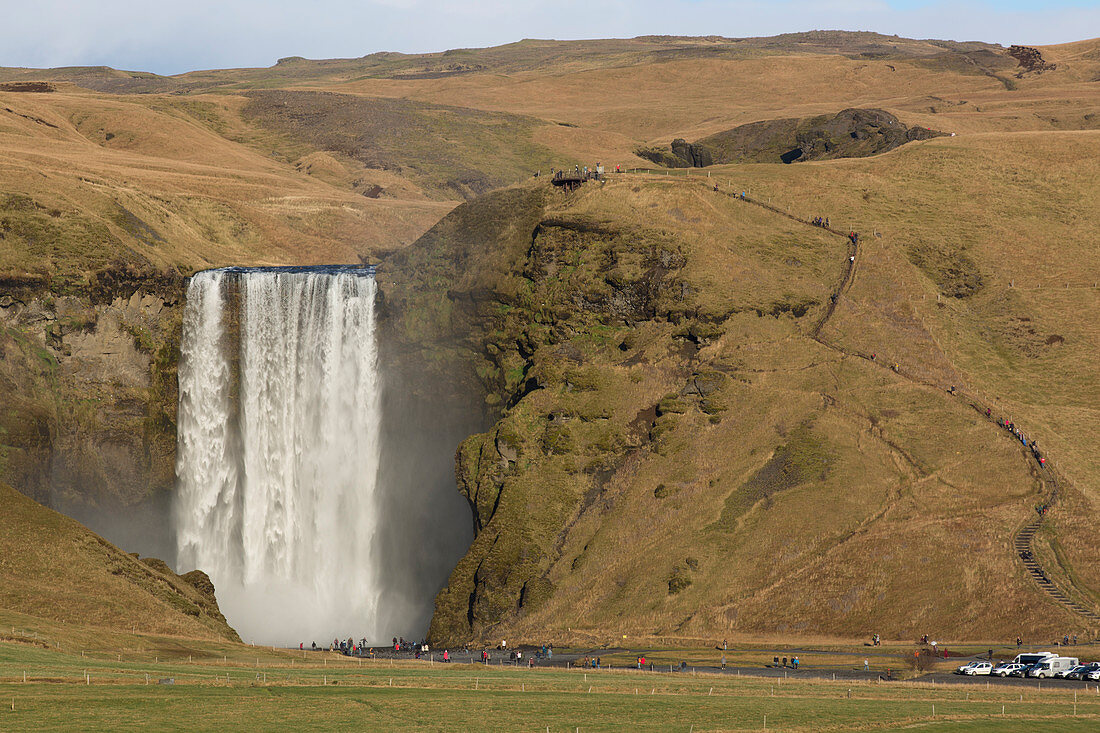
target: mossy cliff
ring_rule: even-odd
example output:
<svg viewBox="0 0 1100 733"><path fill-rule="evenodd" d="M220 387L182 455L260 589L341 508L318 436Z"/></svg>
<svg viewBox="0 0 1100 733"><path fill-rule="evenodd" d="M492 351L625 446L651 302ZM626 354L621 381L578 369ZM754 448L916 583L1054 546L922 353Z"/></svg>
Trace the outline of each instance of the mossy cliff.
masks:
<svg viewBox="0 0 1100 733"><path fill-rule="evenodd" d="M611 642L623 633L705 637L742 631L859 634L871 627L903 637L922 625L971 635L1020 623L1018 605L1003 605L1005 598L1026 598L1030 588L1000 546L1040 488L1013 451L949 397L813 337L848 266L847 240L718 193L701 183L627 179L565 195L535 186L503 190L464 205L381 269L387 329L427 395L440 382L439 405L460 394L483 396L488 429L464 440L456 454L456 480L472 511L476 538L438 596L429 636L437 643L506 639ZM983 453L1012 489L992 499L967 468L941 452L939 438ZM958 569L951 544L966 537L974 568ZM936 424L937 441L929 441L922 425ZM1053 624L1037 613L1023 624Z"/></svg>
<svg viewBox="0 0 1100 733"><path fill-rule="evenodd" d="M174 484L176 406L178 401L176 376L183 300L183 280L178 275L139 271L123 266L98 270L80 284L67 283L60 292L48 282L6 282L0 290L0 347L4 356L0 371L0 478L34 499L78 518L145 552L171 556L171 541L162 524Z"/></svg>

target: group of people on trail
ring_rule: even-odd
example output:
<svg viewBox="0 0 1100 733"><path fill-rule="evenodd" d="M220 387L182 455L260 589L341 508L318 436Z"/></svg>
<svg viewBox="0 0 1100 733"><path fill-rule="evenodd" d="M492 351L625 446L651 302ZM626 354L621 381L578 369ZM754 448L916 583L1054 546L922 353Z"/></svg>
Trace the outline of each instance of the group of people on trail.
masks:
<svg viewBox="0 0 1100 733"><path fill-rule="evenodd" d="M792 668L798 670L800 662L797 656L791 657L788 664L788 657L773 657L773 667Z"/></svg>
<svg viewBox="0 0 1100 733"><path fill-rule="evenodd" d="M597 162L595 167L583 166L576 164L572 173L565 169L558 169L551 167L550 172L552 180L560 180L564 178L578 178L582 180L602 180L605 173L604 167L601 162ZM614 171L621 174L621 167L617 164ZM540 177L542 172L537 170L533 177Z"/></svg>
<svg viewBox="0 0 1100 733"><path fill-rule="evenodd" d="M1039 463L1040 467L1045 467L1045 458L1037 446L1037 441L1028 438L1014 423L1005 418L997 417L995 421L997 425L1005 429L1019 440L1025 449L1029 450L1035 460ZM1046 500L1035 505L1035 510L1041 518L1050 510L1050 505ZM1030 551L1024 550L1019 555L1026 560L1031 558ZM988 419L993 419L991 408L986 408L985 413Z"/></svg>
<svg viewBox="0 0 1100 733"><path fill-rule="evenodd" d="M816 217L811 221L812 225L824 228L830 228L830 221L828 217L822 217L818 216L820 217Z"/></svg>
<svg viewBox="0 0 1100 733"><path fill-rule="evenodd" d="M1039 450L1037 446L1037 441L1028 438L1014 423L1004 418L997 417L996 423L1014 435L1024 447L1031 451L1033 457L1041 466L1045 466L1045 458ZM991 408L986 408L986 416L992 420Z"/></svg>

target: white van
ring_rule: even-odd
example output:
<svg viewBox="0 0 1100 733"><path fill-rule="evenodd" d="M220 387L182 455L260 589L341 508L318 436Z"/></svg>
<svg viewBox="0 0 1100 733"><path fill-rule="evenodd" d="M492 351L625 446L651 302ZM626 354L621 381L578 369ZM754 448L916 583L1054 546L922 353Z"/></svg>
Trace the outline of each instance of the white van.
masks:
<svg viewBox="0 0 1100 733"><path fill-rule="evenodd" d="M1048 678L1053 677L1060 672L1066 672L1079 664L1078 658L1062 657L1053 657L1034 664L1028 672L1028 677L1043 678Z"/></svg>
<svg viewBox="0 0 1100 733"><path fill-rule="evenodd" d="M1020 653L1013 661L1014 664L1022 664L1028 666L1059 656L1050 652L1039 652L1035 653Z"/></svg>

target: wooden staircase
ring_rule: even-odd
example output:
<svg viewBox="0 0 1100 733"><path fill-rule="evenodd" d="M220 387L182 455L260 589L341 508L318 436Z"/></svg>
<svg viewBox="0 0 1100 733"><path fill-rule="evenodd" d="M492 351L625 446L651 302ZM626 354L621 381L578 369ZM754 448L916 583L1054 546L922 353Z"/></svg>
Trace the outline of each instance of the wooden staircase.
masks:
<svg viewBox="0 0 1100 733"><path fill-rule="evenodd" d="M1091 621L1100 622L1100 614L1091 609L1085 607L1071 598L1058 586L1054 583L1040 563L1035 557L1032 550L1032 540L1044 520L1041 514L1021 528L1013 538L1013 548L1028 573L1042 590L1055 601L1070 611ZM1057 483L1046 468L1044 472L1052 481L1053 486L1052 499L1057 497Z"/></svg>

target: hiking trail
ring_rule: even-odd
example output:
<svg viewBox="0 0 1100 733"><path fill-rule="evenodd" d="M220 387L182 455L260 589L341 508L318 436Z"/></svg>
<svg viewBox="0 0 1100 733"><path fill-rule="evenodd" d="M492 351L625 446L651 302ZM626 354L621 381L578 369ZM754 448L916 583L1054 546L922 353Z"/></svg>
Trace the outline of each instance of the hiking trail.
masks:
<svg viewBox="0 0 1100 733"><path fill-rule="evenodd" d="M843 277L831 294L823 315L810 331L810 338L825 347L842 354L862 358L884 368L888 368L899 376L913 383L939 390L943 387L910 374L897 365L890 367L866 354L850 351L828 341L821 336L821 332L833 315L840 299L850 289L860 257L858 233L855 237L830 227L823 226L794 215L785 210L746 195L723 191L721 193L743 203L754 205L789 219L845 238L849 243L848 254L849 260ZM1027 573L1042 591L1052 600L1067 610L1091 622L1100 622L1100 612L1086 607L1074 599L1053 581L1033 551L1032 540L1045 519L1045 514L1040 514L1013 533L1012 548ZM1040 462L1040 481L1050 489L1045 504L1051 508L1058 500L1060 489L1057 477L1049 465ZM992 409L975 396L956 389L953 394L963 397L980 414L992 420ZM1076 586L1071 578L1069 582L1079 597L1087 597L1086 593Z"/></svg>

